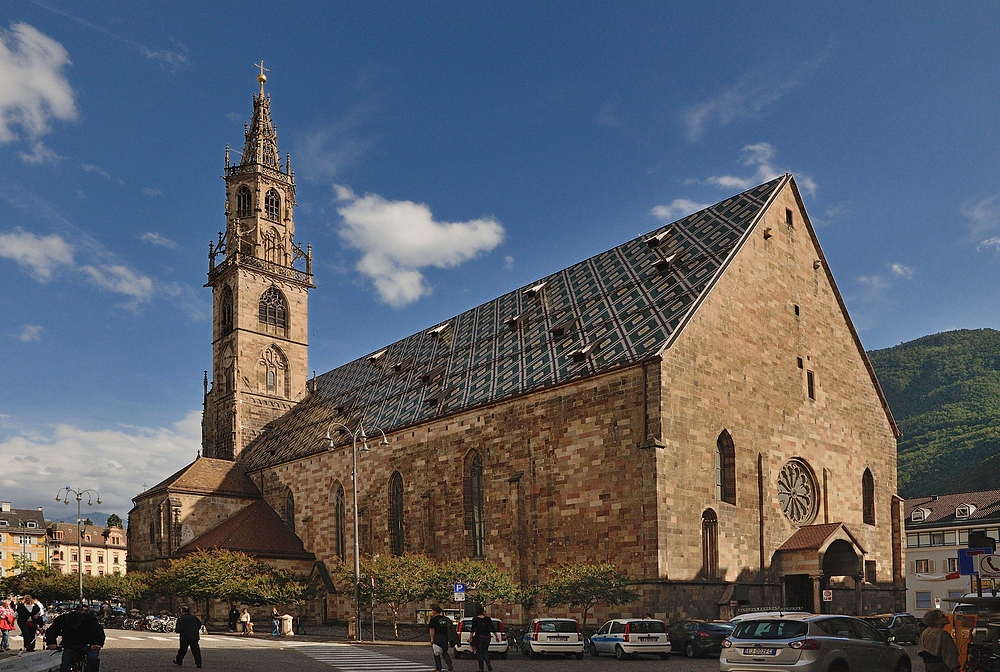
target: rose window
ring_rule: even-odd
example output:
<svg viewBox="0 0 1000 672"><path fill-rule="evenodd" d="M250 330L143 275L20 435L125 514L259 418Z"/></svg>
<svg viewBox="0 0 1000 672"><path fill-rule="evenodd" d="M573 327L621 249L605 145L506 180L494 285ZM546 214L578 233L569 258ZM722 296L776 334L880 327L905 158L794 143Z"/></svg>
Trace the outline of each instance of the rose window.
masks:
<svg viewBox="0 0 1000 672"><path fill-rule="evenodd" d="M788 520L797 525L809 525L816 516L818 505L817 485L811 470L804 462L798 459L792 459L783 466L778 476L778 497L782 511Z"/></svg>

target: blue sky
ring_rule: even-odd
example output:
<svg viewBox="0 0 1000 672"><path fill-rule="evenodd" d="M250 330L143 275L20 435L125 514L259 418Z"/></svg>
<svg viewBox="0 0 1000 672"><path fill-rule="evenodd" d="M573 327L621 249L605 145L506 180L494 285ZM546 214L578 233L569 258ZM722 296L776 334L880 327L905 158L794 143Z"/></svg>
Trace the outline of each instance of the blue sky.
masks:
<svg viewBox="0 0 1000 672"><path fill-rule="evenodd" d="M999 7L992 3L872 3L470 2L69 2L65 0L8 0L0 9L0 377L0 498L59 517L54 492L65 485L99 488L107 511L126 515L132 496L193 459L199 446L202 372L210 367L210 292L205 287L208 244L225 225L222 175L226 143L238 151L256 87L254 63L264 59L281 154L290 153L298 184L297 237L313 245L316 288L310 295L310 368L322 372L785 171L795 174L835 277L866 348L875 350L945 329L998 327L1000 246Z"/></svg>

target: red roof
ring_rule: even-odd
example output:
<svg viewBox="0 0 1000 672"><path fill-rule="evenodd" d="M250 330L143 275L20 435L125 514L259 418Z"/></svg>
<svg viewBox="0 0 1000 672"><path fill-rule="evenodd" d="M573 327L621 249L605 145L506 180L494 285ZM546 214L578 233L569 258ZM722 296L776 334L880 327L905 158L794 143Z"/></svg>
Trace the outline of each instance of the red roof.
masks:
<svg viewBox="0 0 1000 672"><path fill-rule="evenodd" d="M830 523L806 526L799 529L776 550L781 551L819 550L841 527L854 544L864 552L864 550L855 538L849 531L842 522Z"/></svg>
<svg viewBox="0 0 1000 672"><path fill-rule="evenodd" d="M905 527L910 528L936 524L961 524L967 521L991 521L1000 520L1000 489L988 490L910 498L905 500ZM921 523L911 521L911 514L916 507L930 512ZM955 518L956 508L964 505L970 505L975 507L967 518Z"/></svg>
<svg viewBox="0 0 1000 672"><path fill-rule="evenodd" d="M315 560L315 556L306 550L301 540L297 537L292 529L266 502L258 500L225 520L217 526L182 546L175 554L186 555L202 550L223 549L242 552L257 558Z"/></svg>
<svg viewBox="0 0 1000 672"><path fill-rule="evenodd" d="M168 492L185 492L198 494L225 495L252 498L260 498L260 493L253 481L247 476L244 468L233 461L200 457L193 462L134 498L134 502L156 494Z"/></svg>

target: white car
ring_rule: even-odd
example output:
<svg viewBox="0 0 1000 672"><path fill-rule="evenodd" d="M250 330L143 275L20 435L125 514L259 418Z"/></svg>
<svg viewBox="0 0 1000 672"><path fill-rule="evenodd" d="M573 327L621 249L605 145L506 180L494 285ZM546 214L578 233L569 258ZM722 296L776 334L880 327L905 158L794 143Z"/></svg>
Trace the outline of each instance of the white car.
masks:
<svg viewBox="0 0 1000 672"><path fill-rule="evenodd" d="M656 654L662 659L669 659L672 650L670 640L663 622L655 619L614 619L604 624L596 634L590 637L589 651L593 657L603 653L613 653L619 660L634 657L641 654Z"/></svg>
<svg viewBox="0 0 1000 672"><path fill-rule="evenodd" d="M508 654L508 642L505 634L503 622L498 619L492 618L493 628L489 650L490 655L505 659ZM472 617L467 617L460 620L457 629L460 641L455 647L455 658L460 658L466 654L472 656L476 655L470 646Z"/></svg>
<svg viewBox="0 0 1000 672"><path fill-rule="evenodd" d="M542 654L574 655L579 659L583 658L584 648L584 643L579 624L574 618L539 618L533 620L522 638L520 645L522 654L535 658Z"/></svg>

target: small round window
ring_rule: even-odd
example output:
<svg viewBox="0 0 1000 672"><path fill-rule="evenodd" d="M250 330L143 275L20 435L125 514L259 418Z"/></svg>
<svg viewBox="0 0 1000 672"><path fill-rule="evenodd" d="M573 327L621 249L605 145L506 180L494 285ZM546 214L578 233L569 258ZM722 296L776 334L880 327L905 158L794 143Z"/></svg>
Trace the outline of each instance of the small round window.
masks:
<svg viewBox="0 0 1000 672"><path fill-rule="evenodd" d="M815 478L809 466L801 459L793 458L784 465L778 475L778 498L783 513L790 522L797 525L808 525L815 519L818 509L818 490Z"/></svg>

